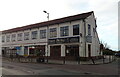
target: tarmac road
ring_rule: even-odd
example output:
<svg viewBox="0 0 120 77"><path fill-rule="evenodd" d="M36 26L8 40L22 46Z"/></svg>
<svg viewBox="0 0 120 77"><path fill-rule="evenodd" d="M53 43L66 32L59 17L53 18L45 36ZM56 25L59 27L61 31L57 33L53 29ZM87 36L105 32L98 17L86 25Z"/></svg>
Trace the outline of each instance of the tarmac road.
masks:
<svg viewBox="0 0 120 77"><path fill-rule="evenodd" d="M2 70L2 74L5 75L118 75L119 71L118 73L118 64L119 64L118 62L120 59L117 60L113 62L108 64L94 65L72 65L68 64L70 65L66 64L64 65L52 64L48 64L32 63L19 63L15 62L3 61L2 64L3 62L2 66L3 66Z"/></svg>

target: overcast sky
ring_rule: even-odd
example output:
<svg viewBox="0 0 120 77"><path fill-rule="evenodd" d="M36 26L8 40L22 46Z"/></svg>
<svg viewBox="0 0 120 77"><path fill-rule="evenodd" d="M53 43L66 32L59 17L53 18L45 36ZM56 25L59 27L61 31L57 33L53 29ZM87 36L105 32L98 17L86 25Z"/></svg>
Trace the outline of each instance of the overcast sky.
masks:
<svg viewBox="0 0 120 77"><path fill-rule="evenodd" d="M100 40L104 41L105 42L109 45L111 49L116 50L118 50L118 1L120 0L0 0L0 30L4 30L13 28L23 26L40 22L47 21L47 15L42 11L44 10L48 11L50 14L50 20L64 17L69 16L86 12L93 11L94 11L95 15L95 16L97 19L97 29Z"/></svg>

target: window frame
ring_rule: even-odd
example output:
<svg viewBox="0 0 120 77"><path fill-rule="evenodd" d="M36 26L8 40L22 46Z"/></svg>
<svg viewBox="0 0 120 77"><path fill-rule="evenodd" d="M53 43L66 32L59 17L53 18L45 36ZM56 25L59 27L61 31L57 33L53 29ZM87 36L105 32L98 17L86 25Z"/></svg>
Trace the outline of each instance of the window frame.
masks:
<svg viewBox="0 0 120 77"><path fill-rule="evenodd" d="M69 36L69 26L62 26L64 27L60 27L60 35L61 37L68 36Z"/></svg>
<svg viewBox="0 0 120 77"><path fill-rule="evenodd" d="M18 33L17 36L17 41L22 41L22 39L23 33Z"/></svg>
<svg viewBox="0 0 120 77"><path fill-rule="evenodd" d="M16 41L16 34L12 34L11 37L11 41L14 42Z"/></svg>
<svg viewBox="0 0 120 77"><path fill-rule="evenodd" d="M6 42L5 41L5 36L2 36L2 43Z"/></svg>
<svg viewBox="0 0 120 77"><path fill-rule="evenodd" d="M91 35L91 26L92 25L88 24L88 35Z"/></svg>
<svg viewBox="0 0 120 77"><path fill-rule="evenodd" d="M57 37L57 28L51 28L49 29L50 35L49 33L49 38L52 38Z"/></svg>
<svg viewBox="0 0 120 77"><path fill-rule="evenodd" d="M80 25L79 24L75 24L74 26L73 24L73 36L81 34L80 33ZM78 30L77 34L76 32L75 34L77 28ZM75 29L75 33L74 31Z"/></svg>
<svg viewBox="0 0 120 77"><path fill-rule="evenodd" d="M40 39L45 39L47 36L46 37L47 31L48 30L44 29L39 31L40 33Z"/></svg>
<svg viewBox="0 0 120 77"><path fill-rule="evenodd" d="M30 32L24 32L24 40L29 40L30 38Z"/></svg>
<svg viewBox="0 0 120 77"><path fill-rule="evenodd" d="M38 38L38 31L36 30L34 31L32 31L31 34L31 39L33 40ZM35 35L34 36L34 34L35 34Z"/></svg>

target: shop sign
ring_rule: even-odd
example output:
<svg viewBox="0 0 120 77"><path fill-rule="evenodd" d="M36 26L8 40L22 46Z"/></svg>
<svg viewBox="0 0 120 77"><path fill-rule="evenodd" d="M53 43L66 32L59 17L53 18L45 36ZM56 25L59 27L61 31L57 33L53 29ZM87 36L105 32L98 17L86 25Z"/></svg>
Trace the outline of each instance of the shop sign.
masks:
<svg viewBox="0 0 120 77"><path fill-rule="evenodd" d="M79 38L70 38L70 43L79 42Z"/></svg>
<svg viewBox="0 0 120 77"><path fill-rule="evenodd" d="M17 47L14 49L20 50L21 48L22 47Z"/></svg>
<svg viewBox="0 0 120 77"><path fill-rule="evenodd" d="M86 42L91 43L92 43L92 36L88 35L86 37Z"/></svg>
<svg viewBox="0 0 120 77"><path fill-rule="evenodd" d="M49 39L49 44L57 44L70 43L74 43L79 42L79 37L69 37L65 38L59 38L53 39Z"/></svg>
<svg viewBox="0 0 120 77"><path fill-rule="evenodd" d="M56 39L49 39L48 43L51 44L55 44L56 43Z"/></svg>

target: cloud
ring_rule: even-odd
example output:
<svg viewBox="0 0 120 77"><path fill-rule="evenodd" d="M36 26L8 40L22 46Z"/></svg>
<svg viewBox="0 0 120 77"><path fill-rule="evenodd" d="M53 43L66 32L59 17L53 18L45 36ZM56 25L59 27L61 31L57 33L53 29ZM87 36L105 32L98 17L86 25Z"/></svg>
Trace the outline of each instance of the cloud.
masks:
<svg viewBox="0 0 120 77"><path fill-rule="evenodd" d="M81 13L90 11L94 11L95 15L95 17L97 18L97 22L98 28L97 26L99 37L108 43L114 49L118 48L111 45L117 46L117 41L116 41L118 36L117 35L118 31L117 27L118 15L118 7L117 9L118 4L118 0L1 0L0 3L1 14L0 15L0 30L3 30L26 25L40 22L48 20L47 19L47 15L42 11L44 10L48 11L50 14L50 19L54 19L64 17Z"/></svg>

